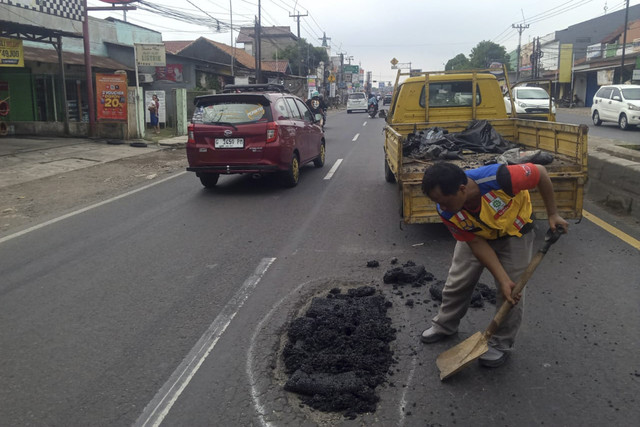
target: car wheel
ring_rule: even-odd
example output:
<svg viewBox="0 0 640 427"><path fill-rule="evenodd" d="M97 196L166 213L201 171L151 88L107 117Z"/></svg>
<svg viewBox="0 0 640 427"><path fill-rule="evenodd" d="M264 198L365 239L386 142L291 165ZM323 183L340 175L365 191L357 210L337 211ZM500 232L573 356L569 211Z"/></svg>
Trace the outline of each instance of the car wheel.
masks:
<svg viewBox="0 0 640 427"><path fill-rule="evenodd" d="M325 160L325 143L323 142L320 147L320 152L318 156L313 160L314 166L317 168L321 168L324 166Z"/></svg>
<svg viewBox="0 0 640 427"><path fill-rule="evenodd" d="M299 178L300 169L299 160L296 154L293 154L288 170L284 172L283 177L283 182L284 186L290 188L295 186L298 184Z"/></svg>
<svg viewBox="0 0 640 427"><path fill-rule="evenodd" d="M620 115L620 116L618 124L619 124L619 128L623 130L627 130L631 129L631 127L633 126L629 125L627 116L624 113Z"/></svg>
<svg viewBox="0 0 640 427"><path fill-rule="evenodd" d="M351 114L352 111L351 110L347 110L347 113L350 114Z"/></svg>
<svg viewBox="0 0 640 427"><path fill-rule="evenodd" d="M219 178L219 174L215 173L204 173L199 175L199 178L203 186L207 188L211 188L215 187L217 183Z"/></svg>
<svg viewBox="0 0 640 427"><path fill-rule="evenodd" d="M388 164L388 161L385 155L384 162L384 167L385 181L389 183L395 183L396 181L395 177Z"/></svg>
<svg viewBox="0 0 640 427"><path fill-rule="evenodd" d="M598 111L596 109L593 114L592 119L595 126L599 126L602 124L602 120L600 119Z"/></svg>

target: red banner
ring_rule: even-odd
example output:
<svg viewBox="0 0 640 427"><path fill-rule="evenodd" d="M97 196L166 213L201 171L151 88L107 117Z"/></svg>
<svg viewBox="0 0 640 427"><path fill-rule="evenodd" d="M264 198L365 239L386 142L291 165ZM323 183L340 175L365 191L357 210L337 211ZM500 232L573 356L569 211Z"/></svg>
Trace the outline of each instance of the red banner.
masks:
<svg viewBox="0 0 640 427"><path fill-rule="evenodd" d="M96 76L97 107L97 120L108 120L127 121L127 78L126 74L98 74Z"/></svg>
<svg viewBox="0 0 640 427"><path fill-rule="evenodd" d="M175 82L183 82L183 76L182 72L183 68L182 64L167 64L167 67L156 67L156 80L165 80Z"/></svg>

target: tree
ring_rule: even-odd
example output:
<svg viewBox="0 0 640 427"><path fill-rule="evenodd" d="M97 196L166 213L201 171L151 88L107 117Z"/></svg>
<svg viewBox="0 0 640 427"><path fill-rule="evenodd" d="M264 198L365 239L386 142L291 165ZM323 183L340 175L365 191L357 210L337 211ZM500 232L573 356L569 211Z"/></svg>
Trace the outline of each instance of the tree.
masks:
<svg viewBox="0 0 640 427"><path fill-rule="evenodd" d="M445 66L445 71L454 70L463 70L470 69L470 63L468 58L463 54L461 53L456 56L448 61Z"/></svg>
<svg viewBox="0 0 640 427"><path fill-rule="evenodd" d="M490 41L480 41L477 46L473 48L470 54L470 67L480 69L488 68L492 62L497 62L505 64L509 64L509 56L504 47Z"/></svg>
<svg viewBox="0 0 640 427"><path fill-rule="evenodd" d="M318 66L320 61L324 61L327 64L329 60L328 55L325 49L321 47L315 47L311 44L307 43L305 39L299 39L297 43L288 47L283 50L278 52L278 59L287 59L291 65L292 71L295 75L303 76L308 74Z"/></svg>

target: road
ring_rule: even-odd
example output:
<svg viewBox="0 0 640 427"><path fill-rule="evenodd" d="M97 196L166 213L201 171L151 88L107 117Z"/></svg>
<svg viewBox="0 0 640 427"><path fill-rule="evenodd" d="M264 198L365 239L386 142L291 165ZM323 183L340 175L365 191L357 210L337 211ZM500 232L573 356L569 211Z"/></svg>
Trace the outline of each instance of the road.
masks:
<svg viewBox="0 0 640 427"><path fill-rule="evenodd" d="M194 175L183 173L150 187L0 243L0 425L164 425L168 426L431 425L636 425L640 421L639 388L640 374L639 250L588 220L570 224L570 233L553 246L531 280L526 299L527 311L515 354L504 367L491 371L474 365L446 382L439 382L435 358L457 340L425 346L417 338L437 309L426 288L394 289L381 280L393 257L422 264L439 279L445 279L454 241L440 224L400 227L397 187L383 181L382 119L371 119L364 113L330 115L327 126L327 160L324 168L304 167L298 187L283 190L277 180L235 176L222 177L216 189L204 190ZM398 332L394 347L396 360L387 385L380 388L378 411L350 420L309 410L283 391L278 355L284 325L315 296L337 286L373 285L393 303L389 313ZM460 327L460 339L488 326L494 306L470 310ZM637 228L614 217L587 201L584 208L640 240ZM536 246L541 245L545 224L539 222ZM367 260L379 260L380 268L366 268ZM481 282L493 282L486 273Z"/></svg>
<svg viewBox="0 0 640 427"><path fill-rule="evenodd" d="M559 110L556 116L558 122L577 124L585 124L589 126L589 135L605 138L627 141L632 144L640 144L640 129L636 127L626 131L620 130L616 123L612 123L608 122L604 123L600 126L595 126L590 118L590 109L580 108L575 110L563 108Z"/></svg>

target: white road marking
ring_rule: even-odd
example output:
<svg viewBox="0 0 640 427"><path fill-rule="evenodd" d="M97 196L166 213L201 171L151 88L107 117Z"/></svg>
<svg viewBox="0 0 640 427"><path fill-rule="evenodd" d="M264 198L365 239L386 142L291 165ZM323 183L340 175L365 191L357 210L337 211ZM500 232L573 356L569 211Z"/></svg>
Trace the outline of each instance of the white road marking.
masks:
<svg viewBox="0 0 640 427"><path fill-rule="evenodd" d="M10 240L55 223L82 213L131 195L159 184L187 173L187 171L183 171L171 176L134 190L86 207L50 220L10 235L0 238L0 244Z"/></svg>
<svg viewBox="0 0 640 427"><path fill-rule="evenodd" d="M340 165L342 163L343 159L338 159L334 165L324 178L324 180L330 180Z"/></svg>
<svg viewBox="0 0 640 427"><path fill-rule="evenodd" d="M237 313L276 258L263 258L253 274L246 280L242 286L225 306L220 313L166 382L160 389L133 425L137 427L146 426L152 426L156 427L160 425L172 407L210 353Z"/></svg>
<svg viewBox="0 0 640 427"><path fill-rule="evenodd" d="M352 141L356 142L359 137L359 135L361 134L357 133L352 140Z"/></svg>
<svg viewBox="0 0 640 427"><path fill-rule="evenodd" d="M366 121L363 123L363 127L367 125L367 121Z"/></svg>

